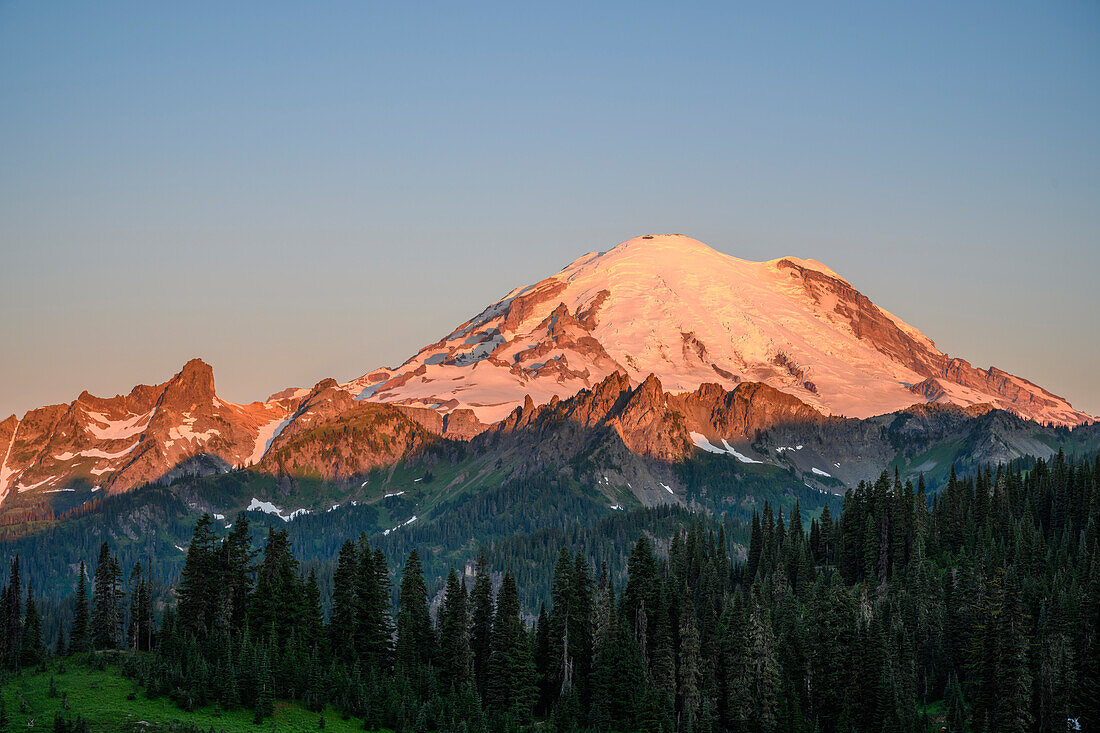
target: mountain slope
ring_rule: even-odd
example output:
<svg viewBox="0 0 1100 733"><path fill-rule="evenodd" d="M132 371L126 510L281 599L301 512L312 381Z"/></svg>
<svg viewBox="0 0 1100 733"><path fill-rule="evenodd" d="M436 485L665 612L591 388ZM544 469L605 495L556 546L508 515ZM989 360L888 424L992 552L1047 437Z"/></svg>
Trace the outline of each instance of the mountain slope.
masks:
<svg viewBox="0 0 1100 733"><path fill-rule="evenodd" d="M926 335L875 305L832 270L818 262L788 257L766 262L752 262L730 257L683 235L639 236L603 253L588 253L548 279L509 294L438 342L426 347L397 369L378 369L342 386L359 399L422 406L445 412L469 407L486 424L503 419L529 395L537 405L571 395L620 370L636 385L654 373L670 391L690 391L710 381L730 389L744 381L761 382L793 395L826 414L868 418L927 401L964 405L985 403L1035 421L1073 426L1092 420L1064 400L1023 379L994 368L983 370L940 352Z"/></svg>
<svg viewBox="0 0 1100 733"><path fill-rule="evenodd" d="M7 448L0 471L0 501L29 492L33 494L70 491L78 487L117 493L152 480L171 479L173 472L222 470L259 461L279 426L292 414L297 399L289 397L243 405L226 402L215 395L212 368L195 358L167 382L156 386L138 385L128 394L102 399L85 392L70 404L54 405L30 411L20 421L13 416L0 423L0 441Z"/></svg>

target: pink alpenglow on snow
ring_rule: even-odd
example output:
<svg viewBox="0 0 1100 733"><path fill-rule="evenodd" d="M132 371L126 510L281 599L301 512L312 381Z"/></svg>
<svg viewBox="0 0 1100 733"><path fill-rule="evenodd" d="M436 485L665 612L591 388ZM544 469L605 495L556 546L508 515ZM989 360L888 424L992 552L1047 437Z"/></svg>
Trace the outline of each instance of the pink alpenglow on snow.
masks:
<svg viewBox="0 0 1100 733"><path fill-rule="evenodd" d="M583 255L554 276L512 292L395 369L379 369L342 386L359 399L428 407L444 412L469 407L483 423L499 421L530 397L536 405L573 395L619 370L637 384L653 373L669 391L689 391L708 381L732 388L745 381L762 382L789 393L825 413L864 418L928 401L965 405L987 403L1036 421L1076 426L1091 419L1064 400L1019 377L992 368L984 371L945 354L917 329L875 305L836 272L816 260L787 257L758 263L729 256L689 237L676 234L637 236L606 252Z"/></svg>

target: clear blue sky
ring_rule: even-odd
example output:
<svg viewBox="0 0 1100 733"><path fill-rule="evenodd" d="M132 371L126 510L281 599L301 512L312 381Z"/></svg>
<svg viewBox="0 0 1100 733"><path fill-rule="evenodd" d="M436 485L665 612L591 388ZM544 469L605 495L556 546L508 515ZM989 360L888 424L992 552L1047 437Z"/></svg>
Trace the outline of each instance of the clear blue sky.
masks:
<svg viewBox="0 0 1100 733"><path fill-rule="evenodd" d="M70 3L0 0L0 413L73 399L84 388L107 395L165 379L193 355L213 363L221 395L242 402L329 376L345 379L400 361L514 287L546 276L577 256L645 232L681 232L748 260L793 255L823 260L881 305L925 331L947 352L1026 376L1094 414L1100 413L1100 5L1095 0L968 3L325 3Z"/></svg>

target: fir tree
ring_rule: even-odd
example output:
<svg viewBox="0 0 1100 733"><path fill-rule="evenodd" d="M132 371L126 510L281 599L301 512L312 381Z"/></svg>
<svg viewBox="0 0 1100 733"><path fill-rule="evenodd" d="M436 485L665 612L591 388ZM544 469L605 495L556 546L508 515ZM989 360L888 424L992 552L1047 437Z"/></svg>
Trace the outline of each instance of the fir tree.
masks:
<svg viewBox="0 0 1100 733"><path fill-rule="evenodd" d="M79 571L74 614L72 629L70 634L69 653L80 653L88 651L91 643L89 607L86 580L86 571L85 564L81 560Z"/></svg>
<svg viewBox="0 0 1100 733"><path fill-rule="evenodd" d="M184 631L200 636L205 635L212 624L219 592L219 575L217 539L212 526L213 520L209 514L204 513L195 525L177 590L179 622Z"/></svg>
<svg viewBox="0 0 1100 733"><path fill-rule="evenodd" d="M36 665L45 658L41 621L33 596L33 586L28 582L22 634L22 645L20 662L24 666Z"/></svg>
<svg viewBox="0 0 1100 733"><path fill-rule="evenodd" d="M113 649L119 647L122 621L122 594L121 583L122 573L117 561L110 551L109 545L105 541L101 547L94 578L91 623L92 641L96 649Z"/></svg>
<svg viewBox="0 0 1100 733"><path fill-rule="evenodd" d="M492 627L491 648L486 679L486 696L488 707L508 715L517 722L523 722L529 719L537 697L537 690L533 657L528 637L522 625L517 588L512 574L506 573L498 597Z"/></svg>
<svg viewBox="0 0 1100 733"><path fill-rule="evenodd" d="M358 561L355 545L350 539L343 543L338 556L337 565L333 575L332 608L328 630L330 645L334 655L338 660L349 666L356 657L356 646L354 642L356 635L356 581L358 570Z"/></svg>
<svg viewBox="0 0 1100 733"><path fill-rule="evenodd" d="M439 652L438 663L442 680L456 690L462 690L472 682L472 654L470 646L469 616L467 610L467 595L463 583L459 580L455 570L451 567L446 580L443 602L439 612L438 625Z"/></svg>
<svg viewBox="0 0 1100 733"><path fill-rule="evenodd" d="M481 553L477 562L475 580L469 598L471 609L471 647L475 681L480 696L485 700L487 693L488 665L491 652L492 624L494 609L493 591L487 563L484 553Z"/></svg>
<svg viewBox="0 0 1100 733"><path fill-rule="evenodd" d="M429 663L435 645L422 566L417 552L414 548L409 554L402 577L399 594L399 604L400 608L397 618L397 636L396 659L398 665L408 674L413 674L421 665Z"/></svg>

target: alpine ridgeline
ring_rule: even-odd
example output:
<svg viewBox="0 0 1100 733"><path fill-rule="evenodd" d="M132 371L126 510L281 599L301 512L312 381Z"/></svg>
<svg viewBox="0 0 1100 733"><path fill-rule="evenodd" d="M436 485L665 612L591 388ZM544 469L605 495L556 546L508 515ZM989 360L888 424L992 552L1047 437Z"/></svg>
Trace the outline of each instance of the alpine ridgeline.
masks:
<svg viewBox="0 0 1100 733"><path fill-rule="evenodd" d="M835 272L818 262L788 257L762 263L736 259L682 235L637 236L604 253L586 254L550 278L512 292L397 368L381 368L345 384L327 378L311 389L292 388L247 406L218 399L210 366L194 359L168 382L106 399L83 393L73 403L43 407L0 422L0 503L32 504L43 493L118 493L149 482L254 465L263 473L345 480L425 450L440 440L471 441L473 451L508 450L516 466L550 450L573 461L598 424L613 431L629 454L669 463L703 450L788 465L813 479L832 473L846 485L873 474L898 455L901 438L928 446L937 439L969 442L974 457L993 460L1054 449L1023 421L1070 428L1094 419L1025 379L946 355L918 330L878 307ZM574 434L518 450L530 425L558 425L567 410Z"/></svg>

